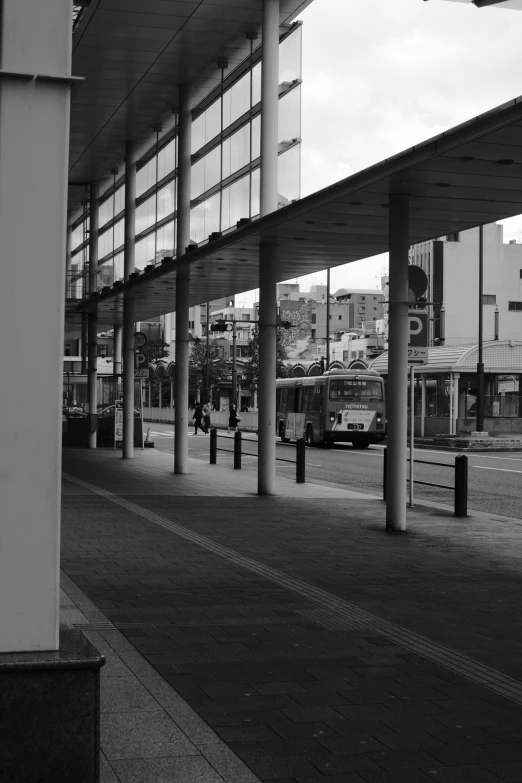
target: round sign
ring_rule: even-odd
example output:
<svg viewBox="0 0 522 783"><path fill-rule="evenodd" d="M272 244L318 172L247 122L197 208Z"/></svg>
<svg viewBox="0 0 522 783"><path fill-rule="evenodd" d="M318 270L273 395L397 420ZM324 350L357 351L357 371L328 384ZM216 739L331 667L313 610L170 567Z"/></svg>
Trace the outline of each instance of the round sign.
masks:
<svg viewBox="0 0 522 783"><path fill-rule="evenodd" d="M146 334L145 334L141 332L138 332L134 333L134 347L137 349L143 348L147 343L148 341Z"/></svg>

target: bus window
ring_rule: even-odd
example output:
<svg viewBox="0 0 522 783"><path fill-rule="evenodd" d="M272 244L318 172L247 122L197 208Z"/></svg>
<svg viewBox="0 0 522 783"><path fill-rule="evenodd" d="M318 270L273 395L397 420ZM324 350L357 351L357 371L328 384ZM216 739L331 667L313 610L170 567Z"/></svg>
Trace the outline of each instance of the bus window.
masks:
<svg viewBox="0 0 522 783"><path fill-rule="evenodd" d="M276 411L280 411L281 409L281 398L282 390L277 388L276 393Z"/></svg>
<svg viewBox="0 0 522 783"><path fill-rule="evenodd" d="M322 412L322 393L324 387L318 386L310 388L310 393L308 405L308 411L318 413Z"/></svg>
<svg viewBox="0 0 522 783"><path fill-rule="evenodd" d="M278 408L282 413L286 412L287 408L288 390L288 388L282 388L280 391L281 396L280 397L280 404Z"/></svg>
<svg viewBox="0 0 522 783"><path fill-rule="evenodd" d="M288 394L287 399L287 406L285 410L289 413L295 412L295 408L296 390L295 388L288 388L287 390Z"/></svg>
<svg viewBox="0 0 522 783"><path fill-rule="evenodd" d="M306 397L305 395L306 387L300 387L295 389L296 395L296 403L295 412L306 412L307 408L306 407Z"/></svg>
<svg viewBox="0 0 522 783"><path fill-rule="evenodd" d="M332 379L330 383L330 391L329 400L348 401L381 402L383 398L382 385L382 380L360 379Z"/></svg>

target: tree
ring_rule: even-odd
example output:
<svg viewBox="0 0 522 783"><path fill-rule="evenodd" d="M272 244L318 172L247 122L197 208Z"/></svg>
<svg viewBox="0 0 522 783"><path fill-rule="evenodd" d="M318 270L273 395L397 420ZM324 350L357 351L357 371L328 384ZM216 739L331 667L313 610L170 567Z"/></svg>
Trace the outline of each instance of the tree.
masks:
<svg viewBox="0 0 522 783"><path fill-rule="evenodd" d="M253 331L248 344L248 350L249 360L245 364L242 371L245 380L252 386L258 387L259 383L259 331L257 325ZM276 360L276 378L282 378L287 377L288 371L284 361L288 358L286 350L281 339L280 329L277 329Z"/></svg>
<svg viewBox="0 0 522 783"><path fill-rule="evenodd" d="M209 399L210 387L216 387L219 382L227 379L230 374L228 363L224 357L222 348L214 338L209 341L208 362L207 361L207 348L206 341L196 338L192 344L192 349L189 358L189 394L192 400L196 399L198 391L205 401ZM207 365L208 367L208 389L207 386Z"/></svg>
<svg viewBox="0 0 522 783"><path fill-rule="evenodd" d="M148 354L149 363L157 362L164 358L168 357L170 354L169 345L162 340L149 341L141 350L140 352Z"/></svg>

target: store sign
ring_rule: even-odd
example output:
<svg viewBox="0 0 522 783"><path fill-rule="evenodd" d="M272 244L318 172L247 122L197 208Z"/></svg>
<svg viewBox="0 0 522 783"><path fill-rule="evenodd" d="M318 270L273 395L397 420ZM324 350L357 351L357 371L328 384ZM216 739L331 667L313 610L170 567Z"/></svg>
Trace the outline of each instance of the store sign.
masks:
<svg viewBox="0 0 522 783"><path fill-rule="evenodd" d="M408 346L408 364L424 365L428 363L428 312L426 308L422 307L418 307L414 309L410 308L408 311L409 331Z"/></svg>

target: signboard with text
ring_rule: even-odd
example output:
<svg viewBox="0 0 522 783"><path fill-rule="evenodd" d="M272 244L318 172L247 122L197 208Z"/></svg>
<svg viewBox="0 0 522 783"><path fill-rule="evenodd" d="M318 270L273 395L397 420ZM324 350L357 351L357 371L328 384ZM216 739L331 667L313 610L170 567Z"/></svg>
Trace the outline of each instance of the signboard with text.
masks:
<svg viewBox="0 0 522 783"><path fill-rule="evenodd" d="M149 378L149 369L148 365L149 361L148 354L140 352L135 352L134 369L134 375L135 379L142 378Z"/></svg>
<svg viewBox="0 0 522 783"><path fill-rule="evenodd" d="M410 305L408 312L409 329L408 350L408 364L424 365L428 363L428 312L425 306L420 305L413 307Z"/></svg>

